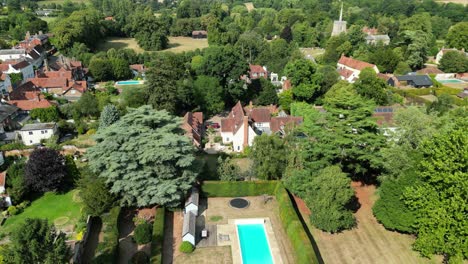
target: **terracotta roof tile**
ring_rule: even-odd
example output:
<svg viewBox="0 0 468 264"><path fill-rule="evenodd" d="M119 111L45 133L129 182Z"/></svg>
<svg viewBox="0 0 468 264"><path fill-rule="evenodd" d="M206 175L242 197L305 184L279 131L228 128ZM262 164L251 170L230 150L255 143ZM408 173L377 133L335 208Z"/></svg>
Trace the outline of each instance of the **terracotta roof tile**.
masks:
<svg viewBox="0 0 468 264"><path fill-rule="evenodd" d="M22 110L25 111L31 111L32 109L43 108L47 108L52 106L55 104L53 104L49 101L44 99L44 100L37 101L39 100L11 100L7 102L10 104L16 106Z"/></svg>
<svg viewBox="0 0 468 264"><path fill-rule="evenodd" d="M284 129L284 127L293 127L293 126L301 124L303 120L303 118L301 117L287 116L289 117L275 117L271 118L270 128L273 133L275 133L279 131Z"/></svg>
<svg viewBox="0 0 468 264"><path fill-rule="evenodd" d="M0 174L0 186L5 187L6 179L6 171L2 172Z"/></svg>
<svg viewBox="0 0 468 264"><path fill-rule="evenodd" d="M371 64L363 61L357 60L353 58L347 57L343 55L342 55L338 62L340 64L342 64L351 68L359 70L363 70L365 68L373 68L376 66L373 64Z"/></svg>
<svg viewBox="0 0 468 264"><path fill-rule="evenodd" d="M183 119L182 128L186 131L186 135L187 135L195 141L197 145L201 144L202 135L203 131L203 113L201 112L197 112L193 113L191 112L187 112L184 117Z"/></svg>

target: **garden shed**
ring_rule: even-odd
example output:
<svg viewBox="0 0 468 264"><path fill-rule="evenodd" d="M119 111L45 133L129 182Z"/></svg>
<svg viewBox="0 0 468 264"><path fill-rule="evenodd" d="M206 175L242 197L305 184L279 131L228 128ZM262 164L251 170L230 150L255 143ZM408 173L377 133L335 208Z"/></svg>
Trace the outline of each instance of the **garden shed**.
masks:
<svg viewBox="0 0 468 264"><path fill-rule="evenodd" d="M183 241L191 242L190 243L195 246L196 224L196 215L192 212L186 212L184 215L182 238Z"/></svg>

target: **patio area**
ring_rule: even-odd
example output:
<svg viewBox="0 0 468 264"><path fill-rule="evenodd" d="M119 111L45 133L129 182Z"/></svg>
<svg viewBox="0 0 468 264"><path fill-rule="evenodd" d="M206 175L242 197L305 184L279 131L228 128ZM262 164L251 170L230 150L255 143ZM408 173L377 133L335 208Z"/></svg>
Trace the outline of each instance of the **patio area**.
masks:
<svg viewBox="0 0 468 264"><path fill-rule="evenodd" d="M265 197L261 196L254 197L245 197L250 203L248 207L243 209L237 209L230 206L229 201L233 198L218 198L200 199L199 215L197 218L197 243L195 251L191 254L182 254L178 253L177 243L174 243L172 262L181 264L188 263L240 263L240 254L237 235L235 229L234 219L258 218L262 218L266 219L266 231L271 247L271 251L276 263L290 264L295 263L293 256L293 251L288 238L281 224L279 217L278 205L274 197L270 197L265 204ZM209 234L208 238L201 238L201 230L207 229ZM181 227L173 226L174 230L182 229ZM281 263L276 260L281 258Z"/></svg>

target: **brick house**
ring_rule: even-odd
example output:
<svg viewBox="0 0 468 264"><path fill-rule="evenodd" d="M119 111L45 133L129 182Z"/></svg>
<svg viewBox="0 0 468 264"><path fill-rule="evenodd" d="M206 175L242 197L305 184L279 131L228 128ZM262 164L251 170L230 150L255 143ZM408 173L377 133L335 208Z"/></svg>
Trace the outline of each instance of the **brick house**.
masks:
<svg viewBox="0 0 468 264"><path fill-rule="evenodd" d="M185 131L186 133L185 134L197 148L202 146L202 140L204 132L203 121L203 113L201 112L188 112L184 115L183 120L182 127Z"/></svg>

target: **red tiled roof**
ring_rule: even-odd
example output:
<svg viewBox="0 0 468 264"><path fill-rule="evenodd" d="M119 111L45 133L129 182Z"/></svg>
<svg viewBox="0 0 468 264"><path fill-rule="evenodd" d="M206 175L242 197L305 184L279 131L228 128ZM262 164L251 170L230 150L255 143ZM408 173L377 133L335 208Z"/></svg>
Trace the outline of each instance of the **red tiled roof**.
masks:
<svg viewBox="0 0 468 264"><path fill-rule="evenodd" d="M290 88L291 90L292 84L291 86L291 81L289 80L285 80L282 86L282 89L285 91L289 90Z"/></svg>
<svg viewBox="0 0 468 264"><path fill-rule="evenodd" d="M0 66L0 71L8 71L9 69L9 65L11 64L7 63L1 63Z"/></svg>
<svg viewBox="0 0 468 264"><path fill-rule="evenodd" d="M250 73L263 73L267 74L267 71L260 65L253 65L251 64L249 65L250 69Z"/></svg>
<svg viewBox="0 0 468 264"><path fill-rule="evenodd" d="M44 100L37 101L39 100L12 100L8 101L8 103L17 107L24 111L29 111L33 109L42 108L47 108L53 106L53 104L49 101L44 99Z"/></svg>
<svg viewBox="0 0 468 264"><path fill-rule="evenodd" d="M373 64L371 64L363 61L357 60L353 58L347 57L343 55L342 55L338 62L340 64L342 64L351 68L359 70L363 70L365 68L373 68L376 66Z"/></svg>
<svg viewBox="0 0 468 264"><path fill-rule="evenodd" d="M65 90L68 86L69 85L68 80L67 78L62 77L60 78L31 78L27 80L30 81L36 85L36 86L44 88L61 88Z"/></svg>
<svg viewBox="0 0 468 264"><path fill-rule="evenodd" d="M144 72L146 70L144 66L144 64L132 64L134 65L130 65L130 68L133 70L140 72Z"/></svg>
<svg viewBox="0 0 468 264"><path fill-rule="evenodd" d="M346 69L339 69L338 72L340 75L346 79L348 79L353 73L353 71Z"/></svg>
<svg viewBox="0 0 468 264"><path fill-rule="evenodd" d="M378 34L378 29L376 28L369 28L366 26L361 30L365 33L369 35L374 35Z"/></svg>
<svg viewBox="0 0 468 264"><path fill-rule="evenodd" d="M185 133L195 141L197 145L201 145L201 141L203 126L203 113L201 112L197 112L193 113L191 112L187 112L184 117L183 119L182 128L187 132Z"/></svg>
<svg viewBox="0 0 468 264"><path fill-rule="evenodd" d="M6 74L1 71L0 72L0 80L5 81L6 80L7 74Z"/></svg>
<svg viewBox="0 0 468 264"><path fill-rule="evenodd" d="M72 78L72 71L62 70L58 70L60 71L45 71L39 74L38 73L38 77L43 78L68 78L70 81Z"/></svg>
<svg viewBox="0 0 468 264"><path fill-rule="evenodd" d="M221 132L230 132L235 133L241 127L243 122L243 118L245 114L241 104L240 100L232 109L227 118L221 119Z"/></svg>
<svg viewBox="0 0 468 264"><path fill-rule="evenodd" d="M272 114L269 108L262 107L260 108L255 108L251 109L248 113L249 118L254 122L269 122L271 118L271 114Z"/></svg>
<svg viewBox="0 0 468 264"><path fill-rule="evenodd" d="M6 174L7 172L5 171L3 172L1 172L0 175L0 186L5 187L6 179Z"/></svg>
<svg viewBox="0 0 468 264"><path fill-rule="evenodd" d="M392 76L386 74L380 73L379 74L378 72L377 77L385 81L388 81Z"/></svg>
<svg viewBox="0 0 468 264"><path fill-rule="evenodd" d="M275 117L271 118L270 127L271 131L274 133L275 133L283 129L283 127L292 127L301 123L302 123L303 119L302 117L289 116L287 117Z"/></svg>
<svg viewBox="0 0 468 264"><path fill-rule="evenodd" d="M417 71L418 74L438 74L445 73L436 67L427 67Z"/></svg>

